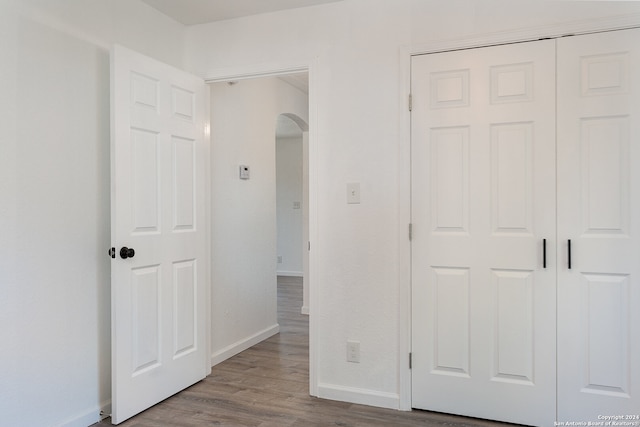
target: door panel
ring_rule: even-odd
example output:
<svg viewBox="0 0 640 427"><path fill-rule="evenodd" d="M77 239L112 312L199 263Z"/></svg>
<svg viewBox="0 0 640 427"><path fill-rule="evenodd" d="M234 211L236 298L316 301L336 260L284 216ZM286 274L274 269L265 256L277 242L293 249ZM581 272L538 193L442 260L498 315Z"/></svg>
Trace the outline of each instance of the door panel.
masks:
<svg viewBox="0 0 640 427"><path fill-rule="evenodd" d="M448 234L467 233L469 229L469 167L468 162L469 140L469 127L454 127L435 129L431 130L431 179L433 183L432 204L432 218L434 231L444 235Z"/></svg>
<svg viewBox="0 0 640 427"><path fill-rule="evenodd" d="M208 97L203 80L116 45L112 53L112 237L118 255L112 261L112 421L117 424L202 379L208 374L207 305L208 264L207 259L207 230L205 226L207 150L205 125L208 115ZM120 247L134 248L133 257L120 258Z"/></svg>
<svg viewBox="0 0 640 427"><path fill-rule="evenodd" d="M507 124L495 124L491 126L491 192L492 196L491 217L492 233L502 235L530 235L534 232L532 215L533 209L533 172L532 168L533 160L533 123L511 123Z"/></svg>
<svg viewBox="0 0 640 427"><path fill-rule="evenodd" d="M195 226L195 213L197 209L195 205L195 180L194 171L196 171L195 147L196 142L193 140L172 136L172 143L173 154L172 177L173 199L174 212L173 219L173 230L193 231Z"/></svg>
<svg viewBox="0 0 640 427"><path fill-rule="evenodd" d="M158 366L160 359L160 351L159 347L160 339L159 308L158 304L160 287L159 272L159 265L132 269L132 276L131 280L133 316L132 321L132 344L133 362L132 367L134 376L146 369Z"/></svg>
<svg viewBox="0 0 640 427"><path fill-rule="evenodd" d="M555 199L555 48L553 40L413 57L412 66L412 215L413 231L412 254L412 385L413 407L418 408L528 424L551 425L555 416L555 266L553 262L555 233ZM542 268L542 239L547 239L547 269Z"/></svg>
<svg viewBox="0 0 640 427"><path fill-rule="evenodd" d="M469 365L470 350L469 345L470 330L469 317L469 270L464 268L432 268L432 281L434 289L434 315L432 322L435 329L434 333L433 350L434 357L433 370L442 375L468 377L470 372Z"/></svg>
<svg viewBox="0 0 640 427"><path fill-rule="evenodd" d="M599 415L638 415L640 411L640 321L640 238L640 169L632 166L640 164L640 51L640 29L559 39L558 44L558 222L561 247L558 269L559 338L558 343L558 421L576 420L597 421ZM568 244L571 239L571 270L569 264Z"/></svg>
<svg viewBox="0 0 640 427"><path fill-rule="evenodd" d="M132 156L132 177L133 221L135 233L159 232L160 216L159 194L160 190L159 164L158 133L149 130L131 129Z"/></svg>
<svg viewBox="0 0 640 427"><path fill-rule="evenodd" d="M493 341L494 343L493 380L523 384L534 386L534 333L533 314L534 300L532 271L492 270L492 285L496 310L494 314L495 327Z"/></svg>

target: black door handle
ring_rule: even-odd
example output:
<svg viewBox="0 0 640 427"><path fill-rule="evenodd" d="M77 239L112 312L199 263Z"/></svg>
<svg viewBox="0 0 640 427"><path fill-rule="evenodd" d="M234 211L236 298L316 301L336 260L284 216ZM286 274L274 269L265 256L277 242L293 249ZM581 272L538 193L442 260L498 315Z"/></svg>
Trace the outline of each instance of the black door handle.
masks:
<svg viewBox="0 0 640 427"><path fill-rule="evenodd" d="M120 257L123 259L131 258L134 257L135 253L134 249L132 248L122 247L120 251Z"/></svg>
<svg viewBox="0 0 640 427"><path fill-rule="evenodd" d="M543 268L546 268L546 239L543 239Z"/></svg>
<svg viewBox="0 0 640 427"><path fill-rule="evenodd" d="M571 240L569 239L567 244L568 252L568 261L567 266L568 264L568 269L571 269L572 267L571 254Z"/></svg>

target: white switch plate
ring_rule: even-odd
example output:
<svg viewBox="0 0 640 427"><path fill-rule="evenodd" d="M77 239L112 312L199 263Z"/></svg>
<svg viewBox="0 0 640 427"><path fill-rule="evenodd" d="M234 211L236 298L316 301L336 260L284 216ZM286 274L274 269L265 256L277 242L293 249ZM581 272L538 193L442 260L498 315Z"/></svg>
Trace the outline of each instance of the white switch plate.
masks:
<svg viewBox="0 0 640 427"><path fill-rule="evenodd" d="M356 363L360 363L360 343L361 342L357 341L348 340L347 343L347 362Z"/></svg>
<svg viewBox="0 0 640 427"><path fill-rule="evenodd" d="M350 204L359 204L360 202L360 184L358 183L347 183L347 203Z"/></svg>
<svg viewBox="0 0 640 427"><path fill-rule="evenodd" d="M240 179L246 180L250 179L250 170L249 166L245 165L240 165L239 168L239 175Z"/></svg>

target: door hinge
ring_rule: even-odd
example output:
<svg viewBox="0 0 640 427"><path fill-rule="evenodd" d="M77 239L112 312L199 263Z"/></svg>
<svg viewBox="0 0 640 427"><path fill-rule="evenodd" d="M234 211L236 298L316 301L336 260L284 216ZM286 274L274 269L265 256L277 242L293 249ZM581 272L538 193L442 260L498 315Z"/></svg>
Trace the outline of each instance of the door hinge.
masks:
<svg viewBox="0 0 640 427"><path fill-rule="evenodd" d="M412 223L409 223L408 228L408 235L410 242L412 239Z"/></svg>
<svg viewBox="0 0 640 427"><path fill-rule="evenodd" d="M408 108L411 113L412 110L412 94L409 94L408 99Z"/></svg>
<svg viewBox="0 0 640 427"><path fill-rule="evenodd" d="M412 369L412 353L409 353L409 369Z"/></svg>

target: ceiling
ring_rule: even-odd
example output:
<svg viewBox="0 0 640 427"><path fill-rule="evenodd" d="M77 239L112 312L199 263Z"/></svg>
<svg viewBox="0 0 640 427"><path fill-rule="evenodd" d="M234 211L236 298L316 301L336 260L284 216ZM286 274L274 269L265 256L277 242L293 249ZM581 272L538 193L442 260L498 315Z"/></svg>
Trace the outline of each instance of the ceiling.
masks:
<svg viewBox="0 0 640 427"><path fill-rule="evenodd" d="M185 25L192 25L265 13L336 2L342 0L141 0L168 16Z"/></svg>

